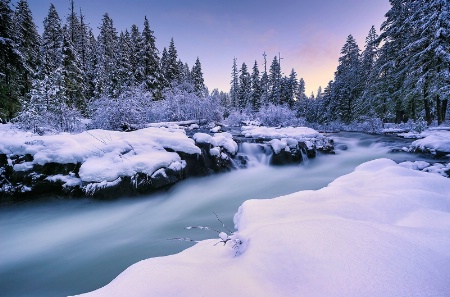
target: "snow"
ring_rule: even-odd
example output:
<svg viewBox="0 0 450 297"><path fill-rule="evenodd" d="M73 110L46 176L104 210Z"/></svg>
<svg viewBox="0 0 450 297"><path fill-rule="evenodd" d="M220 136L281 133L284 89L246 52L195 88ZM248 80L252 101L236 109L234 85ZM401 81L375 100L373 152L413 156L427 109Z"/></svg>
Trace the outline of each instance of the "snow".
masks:
<svg viewBox="0 0 450 297"><path fill-rule="evenodd" d="M436 129L432 130L428 130L421 133L422 139L417 140L412 143L412 148L418 148L422 150L438 151L448 153L450 153L450 131L442 129Z"/></svg>
<svg viewBox="0 0 450 297"><path fill-rule="evenodd" d="M320 133L312 128L302 127L288 127L282 128L250 126L242 126L242 132L245 137L252 138L276 139L285 138L293 138L298 140L302 140L306 138L312 138L319 137Z"/></svg>
<svg viewBox="0 0 450 297"><path fill-rule="evenodd" d="M57 175L49 176L45 179L47 180L55 182L59 181L63 182L63 186L66 187L68 187L81 186L82 182L81 179L74 176L68 176L59 174Z"/></svg>
<svg viewBox="0 0 450 297"><path fill-rule="evenodd" d="M298 142L296 139L290 138L283 138L281 139L272 139L269 143L271 146L275 154L279 154L281 150L291 151L290 150L291 148L295 148L298 144Z"/></svg>
<svg viewBox="0 0 450 297"><path fill-rule="evenodd" d="M131 132L123 132L100 130L92 130L77 134L64 133L53 135L40 136L11 129L11 127L3 127L0 131L0 153L8 156L29 154L33 156L33 161L14 165L14 169L18 171L32 170L33 164L43 165L49 163L67 164L72 163L82 163L79 173L82 182L113 182L124 176L132 176L138 172L150 175L155 171L161 168L181 169L185 167L185 163L176 152L183 152L189 154L200 154L201 152L193 140L187 137L184 130L168 128L160 128L152 127Z"/></svg>
<svg viewBox="0 0 450 297"><path fill-rule="evenodd" d="M96 291L83 295L87 297L104 296L339 296L448 296L450 287L450 180L440 176L405 168L388 159L378 159L358 166L355 171L337 179L324 188L316 191L303 191L269 200L249 200L243 203L234 218L236 233L220 233L220 238L201 241L194 246L176 255L144 260L128 268L108 285Z"/></svg>
<svg viewBox="0 0 450 297"><path fill-rule="evenodd" d="M216 133L212 136L208 134L204 133L196 133L193 135L193 139L198 143L208 143L212 145L214 147L222 147L231 154L234 155L236 154L238 150L238 146L237 144L233 139L231 134L227 132L224 132L220 133Z"/></svg>
<svg viewBox="0 0 450 297"><path fill-rule="evenodd" d="M433 173L441 175L445 177L449 177L450 171L450 163L446 164L437 163L433 164L423 161L407 161L399 164L399 165L410 169Z"/></svg>
<svg viewBox="0 0 450 297"><path fill-rule="evenodd" d="M305 127L290 127L280 128L260 126L242 126L242 133L245 137L250 138L254 138L272 140L277 139L283 142L282 138L292 143L292 140L305 143L308 149L319 148L329 145L326 137L317 131L311 128ZM279 147L280 143L274 141L275 148L272 144L273 150L280 149L284 149ZM292 148L290 144L287 145Z"/></svg>

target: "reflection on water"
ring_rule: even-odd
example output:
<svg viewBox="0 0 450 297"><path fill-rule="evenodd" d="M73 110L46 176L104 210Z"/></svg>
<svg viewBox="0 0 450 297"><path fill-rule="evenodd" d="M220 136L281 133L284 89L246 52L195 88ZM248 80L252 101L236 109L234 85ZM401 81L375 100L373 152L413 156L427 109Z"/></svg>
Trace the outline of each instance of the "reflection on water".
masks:
<svg viewBox="0 0 450 297"><path fill-rule="evenodd" d="M245 200L254 198L267 199L307 189L315 190L325 186L337 177L350 172L358 165L366 161L387 156L397 161L412 160L417 156L402 153L389 154L390 149L399 149L408 142L391 137L373 136L355 133L342 133L333 135L337 148L336 155L322 155L302 165L281 167L268 167L267 156L249 156L254 167L229 173L200 178L194 178L178 183L167 192L131 199L125 198L117 201L67 200L51 199L0 208L0 284L1 296L62 296L90 291L105 285L131 264L143 259L177 253L191 245L191 243L165 240L172 237L188 237L199 239L217 236L204 231L184 230L185 225L204 225L220 228L213 211L229 226L233 226L232 219L240 204ZM245 147L247 153L252 152L251 147Z"/></svg>

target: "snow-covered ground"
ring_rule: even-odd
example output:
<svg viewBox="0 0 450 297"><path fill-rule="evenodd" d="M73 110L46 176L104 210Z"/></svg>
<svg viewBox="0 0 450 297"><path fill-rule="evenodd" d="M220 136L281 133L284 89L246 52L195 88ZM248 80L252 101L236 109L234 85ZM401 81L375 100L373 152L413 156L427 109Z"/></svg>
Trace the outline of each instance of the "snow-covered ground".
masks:
<svg viewBox="0 0 450 297"><path fill-rule="evenodd" d="M194 141L186 136L184 130L167 128L156 128L152 127L131 132L123 132L100 130L92 130L77 134L62 133L55 135L47 135L41 136L13 129L7 125L0 125L0 154L5 154L9 156L29 154L33 157L32 161L13 165L14 171L25 171L31 169L35 164L42 165L49 163L67 164L72 163L82 163L79 173L79 182L116 182L120 177L133 175L138 172L150 175L161 168L168 168L179 170L185 166L184 162L176 152L182 152L189 154L200 154L200 149L196 146ZM53 176L54 180L62 180L73 185L76 181L74 177ZM175 152L168 152L167 149Z"/></svg>
<svg viewBox="0 0 450 297"><path fill-rule="evenodd" d="M285 148L289 149L289 147L300 141L305 143L308 149L327 147L329 139L314 129L306 127L286 127L282 128L258 126L242 126L242 133L245 137L269 140L275 140L270 143L275 152Z"/></svg>
<svg viewBox="0 0 450 297"><path fill-rule="evenodd" d="M128 268L106 287L82 296L321 296L450 296L450 179L437 175L416 171L400 166L388 159L380 159L359 165L354 172L337 179L326 187L316 191L303 191L270 200L248 200L239 209L235 217L236 232L230 237L224 233L220 234L220 238L202 241L193 247L175 255L144 260ZM226 245L216 242L228 240ZM211 222L211 227L217 227L215 222Z"/></svg>

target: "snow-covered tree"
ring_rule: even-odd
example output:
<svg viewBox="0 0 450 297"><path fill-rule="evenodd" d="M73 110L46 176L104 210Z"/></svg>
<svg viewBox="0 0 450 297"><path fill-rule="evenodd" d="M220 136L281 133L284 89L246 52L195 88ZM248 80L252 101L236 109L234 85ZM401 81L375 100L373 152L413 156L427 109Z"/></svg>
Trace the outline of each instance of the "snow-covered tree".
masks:
<svg viewBox="0 0 450 297"><path fill-rule="evenodd" d="M360 51L358 46L352 35L349 35L341 51L341 56L339 59L339 64L335 73L334 90L335 90L334 97L335 102L337 105L338 118L344 122L349 123L354 119L355 104L361 93L360 66Z"/></svg>
<svg viewBox="0 0 450 297"><path fill-rule="evenodd" d="M270 103L275 104L280 104L281 100L281 70L279 62L278 57L275 56L270 67L269 74L269 97L268 99Z"/></svg>
<svg viewBox="0 0 450 297"><path fill-rule="evenodd" d="M62 78L61 93L65 98L65 104L75 108L82 112L86 112L86 99L84 96L86 92L85 87L84 74L82 69L81 62L78 57L77 53L71 40L70 32L66 26L63 29L63 37L62 60Z"/></svg>
<svg viewBox="0 0 450 297"><path fill-rule="evenodd" d="M145 89L151 91L157 98L161 87L161 71L159 66L160 64L158 53L158 49L156 48L155 41L156 40L153 34L154 33L150 28L149 23L147 17L145 17L144 22L144 28L142 32L142 36L141 41L142 43L140 47L141 51L139 55L140 59L142 59L142 71ZM171 43L171 47L169 47L169 53L174 57L176 62L177 57L177 53L172 39ZM170 63L174 63L171 59ZM170 64L172 68L174 66Z"/></svg>
<svg viewBox="0 0 450 297"><path fill-rule="evenodd" d="M251 83L251 79L246 63L243 63L240 70L239 81L238 103L238 109L243 110L247 105L251 103L252 95Z"/></svg>
<svg viewBox="0 0 450 297"><path fill-rule="evenodd" d="M14 41L21 56L22 66L19 70L20 74L19 82L20 94L23 97L27 95L30 91L32 86L32 81L36 76L40 60L40 37L37 31L37 28L33 20L32 14L29 8L27 0L20 0L17 4L13 19L13 23Z"/></svg>
<svg viewBox="0 0 450 297"><path fill-rule="evenodd" d="M45 67L50 71L53 71L60 67L62 60L62 50L63 36L62 25L61 20L56 10L55 6L51 3L47 17L44 20L44 30L42 38L42 53L44 60Z"/></svg>
<svg viewBox="0 0 450 297"><path fill-rule="evenodd" d="M14 41L13 33L12 10L10 6L10 0L0 0L0 122L3 120L8 120L13 117L20 107L16 71L22 67L21 58L17 51L17 46Z"/></svg>
<svg viewBox="0 0 450 297"><path fill-rule="evenodd" d="M230 94L231 106L235 108L239 107L238 106L239 86L239 74L237 64L237 59L233 57L233 63L231 77L231 82Z"/></svg>
<svg viewBox="0 0 450 297"><path fill-rule="evenodd" d="M120 86L118 85L117 68L116 66L118 57L117 55L118 41L118 35L112 20L107 13L104 14L100 28L100 33L97 39L97 59L95 89L97 98L102 95L115 97L119 95Z"/></svg>
<svg viewBox="0 0 450 297"><path fill-rule="evenodd" d="M252 70L251 79L251 105L253 109L254 112L257 112L261 106L261 99L263 91L261 84L260 75L258 67L257 61L255 60Z"/></svg>
<svg viewBox="0 0 450 297"><path fill-rule="evenodd" d="M198 56L190 74L190 80L191 80L194 87L195 92L199 97L203 97L205 94L206 88L204 82L202 70L200 61Z"/></svg>
<svg viewBox="0 0 450 297"><path fill-rule="evenodd" d="M436 0L424 1L413 0L408 1L410 12L409 16L404 22L414 29L411 35L412 39L410 43L399 52L400 59L400 63L406 66L407 71L404 88L415 90L414 93L420 94L423 99L423 104L426 120L430 125L433 118L437 118L439 125L444 121L450 94L450 3L446 0ZM432 105L436 106L434 111Z"/></svg>

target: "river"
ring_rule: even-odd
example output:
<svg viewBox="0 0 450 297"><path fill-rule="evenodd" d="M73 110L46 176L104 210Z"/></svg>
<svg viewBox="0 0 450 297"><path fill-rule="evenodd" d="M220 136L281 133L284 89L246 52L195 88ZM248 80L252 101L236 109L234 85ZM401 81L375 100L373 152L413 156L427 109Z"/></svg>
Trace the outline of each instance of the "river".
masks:
<svg viewBox="0 0 450 297"><path fill-rule="evenodd" d="M339 176L349 173L361 163L378 158L387 157L396 161L417 160L419 156L400 152L390 153L393 148L397 149L407 145L410 141L388 136L375 136L358 133L341 133L332 135L336 144L336 155L321 155L300 165L279 167L268 166L264 156L254 156L250 147L245 149L253 164L251 168L200 178L192 178L178 183L167 191L136 198L124 198L113 201L101 201L86 199L69 200L52 197L42 200L0 207L0 296L63 296L91 291L105 285L130 265L143 259L177 253L189 247L192 243L166 239L176 237L189 237L195 240L217 237L215 233L199 230L185 230L183 227L200 225L221 228L220 224L216 219L214 212L231 228L233 216L243 201L254 198L263 199L272 198L302 190L315 190L323 187Z"/></svg>

